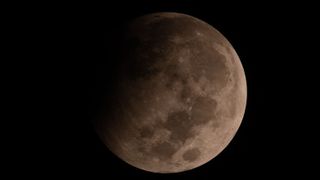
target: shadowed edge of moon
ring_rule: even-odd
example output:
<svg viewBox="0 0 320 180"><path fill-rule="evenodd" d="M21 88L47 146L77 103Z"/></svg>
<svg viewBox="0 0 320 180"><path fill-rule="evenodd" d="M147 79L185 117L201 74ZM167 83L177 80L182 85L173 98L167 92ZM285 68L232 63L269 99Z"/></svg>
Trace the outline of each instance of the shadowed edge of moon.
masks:
<svg viewBox="0 0 320 180"><path fill-rule="evenodd" d="M192 108L190 111L180 110L169 113L166 121L153 126L143 126L139 131L140 138L147 141L155 135L155 131L154 130L159 128L167 130L170 134L168 140L157 142L150 147L150 149L143 148L143 143L139 149L143 155L151 157L156 157L164 162L169 162L173 155L181 148L182 148L186 140L194 138L197 134L193 131L193 127L205 124L210 120L218 121L219 119L212 110L215 110L217 105L217 101L206 96L196 96L192 102ZM194 77L196 81L200 81L199 77L205 77L211 82L215 82L215 85L218 89L223 87L224 80L220 80L226 76L228 68L224 61L226 61L225 57L214 51L204 51L201 56L193 54L193 56L199 58L200 60L191 64L191 67L197 69L203 69L206 71L194 71L196 72ZM150 75L160 72L158 68L151 65L153 62L148 61L147 64L136 62L138 65L133 67L134 70L130 73L136 73L135 76L151 77ZM192 147L184 151L181 158L186 162L191 162L195 161L203 154L199 148ZM181 90L180 97L176 98L186 99L190 94L186 88ZM188 22L189 15L177 14L178 17ZM192 17L192 22L203 22ZM173 28L168 34L178 30ZM218 127L220 122L216 122L214 127ZM175 172L173 168L165 172ZM135 162L131 160L131 165L135 166ZM148 167L139 167L143 169L148 170ZM179 74L175 76L173 73L173 79L180 75ZM213 59L216 61L208 61L208 59ZM163 37L167 33L162 33ZM126 136L130 136L127 131ZM114 151L113 151L117 155L121 155ZM156 61L162 58L154 59ZM154 173L155 172L154 167L152 167ZM222 35L223 42L225 40ZM143 60L150 59L150 57ZM134 158L133 156L128 159ZM120 141L115 143L121 143ZM107 144L113 145L109 143Z"/></svg>

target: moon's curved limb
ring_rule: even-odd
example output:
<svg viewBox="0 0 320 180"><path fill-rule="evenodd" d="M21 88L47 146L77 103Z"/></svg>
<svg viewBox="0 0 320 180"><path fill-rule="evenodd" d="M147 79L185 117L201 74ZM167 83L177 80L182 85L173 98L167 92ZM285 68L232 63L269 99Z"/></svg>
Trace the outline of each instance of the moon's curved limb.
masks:
<svg viewBox="0 0 320 180"><path fill-rule="evenodd" d="M239 58L230 43L215 29L202 21L187 15L175 13L158 13L140 17L130 25L127 37L127 45L123 58L124 62L119 69L119 79L112 111L97 122L97 131L103 141L113 153L131 165L151 172L168 173L179 172L192 169L204 164L219 154L232 139L240 125L244 114L247 93L245 75Z"/></svg>

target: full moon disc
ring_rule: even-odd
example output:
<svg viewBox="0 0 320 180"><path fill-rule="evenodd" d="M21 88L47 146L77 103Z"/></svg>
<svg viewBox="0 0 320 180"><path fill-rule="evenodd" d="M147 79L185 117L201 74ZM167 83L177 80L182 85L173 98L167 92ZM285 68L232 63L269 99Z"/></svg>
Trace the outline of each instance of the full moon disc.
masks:
<svg viewBox="0 0 320 180"><path fill-rule="evenodd" d="M184 14L174 13L155 13L137 18L129 25L125 34L120 64L116 68L116 82L113 86L115 90L103 114L95 123L97 132L107 147L118 157L132 166L148 171L160 173L172 173L186 171L203 165L218 155L231 141L239 127L243 118L246 104L247 92L245 74L239 58L234 49L225 37L214 28L199 19Z"/></svg>

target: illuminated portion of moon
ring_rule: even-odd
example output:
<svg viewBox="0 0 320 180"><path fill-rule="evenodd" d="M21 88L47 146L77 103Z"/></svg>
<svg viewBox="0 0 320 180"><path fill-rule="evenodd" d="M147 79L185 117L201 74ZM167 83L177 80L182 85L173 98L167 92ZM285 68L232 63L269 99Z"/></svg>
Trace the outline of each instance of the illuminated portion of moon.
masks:
<svg viewBox="0 0 320 180"><path fill-rule="evenodd" d="M202 165L214 158L224 149L233 138L241 123L245 111L247 92L244 70L237 54L231 45L224 36L211 26L200 20L184 14L172 13L155 13L138 18L130 24L126 38L121 65L119 71L116 87L116 92L113 96L112 105L108 111L96 124L96 129L102 140L113 153L126 162L135 167L148 171L160 173L172 173L186 171Z"/></svg>

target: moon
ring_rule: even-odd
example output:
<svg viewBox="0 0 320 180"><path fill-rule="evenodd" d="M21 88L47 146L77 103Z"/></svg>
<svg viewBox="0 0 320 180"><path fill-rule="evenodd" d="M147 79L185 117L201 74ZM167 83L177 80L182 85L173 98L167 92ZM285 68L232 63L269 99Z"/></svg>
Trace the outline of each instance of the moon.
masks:
<svg viewBox="0 0 320 180"><path fill-rule="evenodd" d="M101 115L95 122L96 131L105 145L118 157L129 164L140 169L157 173L173 173L191 170L204 164L216 157L230 142L236 133L242 121L246 107L247 89L244 70L237 54L232 46L224 36L210 25L194 17L185 14L164 12L151 14L140 17L131 22L127 27L120 56L121 62L116 66L115 81L113 85L114 92L109 99L105 100L107 105Z"/></svg>

